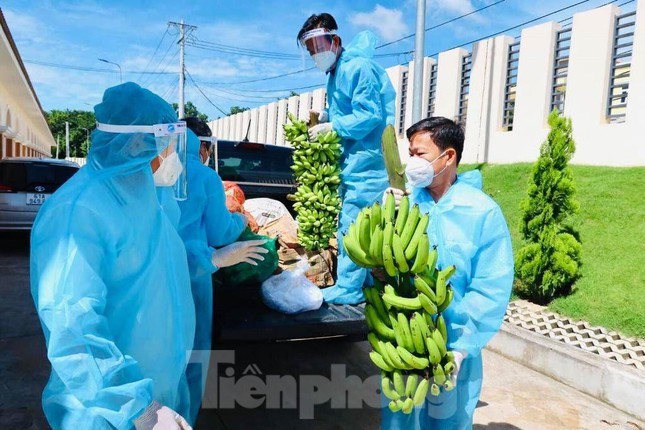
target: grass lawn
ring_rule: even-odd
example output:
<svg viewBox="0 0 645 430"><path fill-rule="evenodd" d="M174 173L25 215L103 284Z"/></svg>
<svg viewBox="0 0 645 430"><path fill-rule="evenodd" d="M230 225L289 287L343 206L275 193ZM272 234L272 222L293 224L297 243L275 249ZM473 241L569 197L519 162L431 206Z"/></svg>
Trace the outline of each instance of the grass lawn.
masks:
<svg viewBox="0 0 645 430"><path fill-rule="evenodd" d="M631 168L619 168L584 166L572 166L580 209L576 222L581 234L583 249L582 277L575 286L574 293L567 297L557 299L548 306L553 311L630 335L645 338L645 167ZM522 245L519 230L521 200L525 197L531 168L531 164L514 164L510 165L485 165L481 168L484 180L484 191L491 195L500 205L506 217L512 237L515 253ZM465 165L460 170L469 170L477 166Z"/></svg>

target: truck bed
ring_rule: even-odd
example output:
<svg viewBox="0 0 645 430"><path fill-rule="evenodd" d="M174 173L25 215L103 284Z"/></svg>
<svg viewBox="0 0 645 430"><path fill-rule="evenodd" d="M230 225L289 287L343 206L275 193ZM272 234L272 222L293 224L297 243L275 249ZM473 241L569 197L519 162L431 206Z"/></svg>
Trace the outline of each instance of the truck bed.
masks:
<svg viewBox="0 0 645 430"><path fill-rule="evenodd" d="M325 302L319 310L292 315L287 315L272 310L262 303L259 286L250 286L224 287L220 285L215 287L214 298L214 316L213 337L215 342L260 342L311 339L340 336L346 336L364 339L367 333L367 326L363 315L364 303L356 306L346 305L330 305Z"/></svg>

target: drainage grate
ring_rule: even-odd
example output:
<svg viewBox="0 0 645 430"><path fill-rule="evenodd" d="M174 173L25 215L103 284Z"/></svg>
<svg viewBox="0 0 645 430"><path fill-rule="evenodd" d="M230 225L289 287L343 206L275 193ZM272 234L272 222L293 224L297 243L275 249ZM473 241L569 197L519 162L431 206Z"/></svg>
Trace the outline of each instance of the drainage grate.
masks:
<svg viewBox="0 0 645 430"><path fill-rule="evenodd" d="M610 331L602 327L592 326L588 323L583 321L576 321L548 311L544 307L521 300L509 303L504 320L512 324L584 350L638 369L645 369L645 340L626 337L614 331Z"/></svg>

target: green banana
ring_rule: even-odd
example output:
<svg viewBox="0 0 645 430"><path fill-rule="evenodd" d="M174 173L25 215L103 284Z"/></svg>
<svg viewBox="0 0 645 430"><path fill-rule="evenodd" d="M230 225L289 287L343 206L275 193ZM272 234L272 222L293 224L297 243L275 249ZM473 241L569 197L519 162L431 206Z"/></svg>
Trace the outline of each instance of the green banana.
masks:
<svg viewBox="0 0 645 430"><path fill-rule="evenodd" d="M448 338L447 335L447 327L446 322L443 316L444 315L439 314L437 317L435 322L437 330L439 331L441 335L444 340Z"/></svg>
<svg viewBox="0 0 645 430"><path fill-rule="evenodd" d="M437 307L432 301L429 297L422 293L418 294L418 298L423 308L427 314L432 315L436 314L437 312Z"/></svg>
<svg viewBox="0 0 645 430"><path fill-rule="evenodd" d="M395 340L395 335L393 329L387 326L379 317L377 312L373 306L368 304L365 308L365 315L366 319L376 333L381 339L386 340Z"/></svg>
<svg viewBox="0 0 645 430"><path fill-rule="evenodd" d="M429 381L430 380L423 378L418 385L416 390L413 396L413 404L416 406L421 406L425 400L429 389Z"/></svg>
<svg viewBox="0 0 645 430"><path fill-rule="evenodd" d="M447 290L446 297L444 301L438 308L438 312L442 312L446 309L447 309L451 302L452 302L454 295L453 289L449 287Z"/></svg>
<svg viewBox="0 0 645 430"><path fill-rule="evenodd" d="M381 385L383 394L388 398L392 400L397 400L401 397L397 391L392 387L392 381L386 374L382 374Z"/></svg>
<svg viewBox="0 0 645 430"><path fill-rule="evenodd" d="M438 329L435 329L432 333L432 338L437 346L439 350L440 354L442 358L446 355L447 351L446 345L446 341L443 337Z"/></svg>
<svg viewBox="0 0 645 430"><path fill-rule="evenodd" d="M386 194L385 202L384 206L381 211L383 224L390 222L394 222L394 217L396 208L395 207L395 197L391 192Z"/></svg>
<svg viewBox="0 0 645 430"><path fill-rule="evenodd" d="M392 367L392 368L396 368L400 367L396 365L391 359L388 353L386 345L383 341L379 341L379 350L376 352L379 352L386 363L388 365Z"/></svg>
<svg viewBox="0 0 645 430"><path fill-rule="evenodd" d="M376 202L372 205L371 210L371 217L370 215L371 229L372 233L374 232L377 226L380 226L382 230L382 221L381 206L379 202Z"/></svg>
<svg viewBox="0 0 645 430"><path fill-rule="evenodd" d="M420 218L420 209L418 204L414 204L409 212L405 225L402 232L400 234L402 241L404 251L411 240L416 228Z"/></svg>
<svg viewBox="0 0 645 430"><path fill-rule="evenodd" d="M441 363L442 356L440 351L436 343L432 337L428 337L426 340L426 344L427 350L429 354L429 360L431 364L435 365Z"/></svg>
<svg viewBox="0 0 645 430"><path fill-rule="evenodd" d="M452 265L438 272L436 286L435 290L436 290L437 303L443 304L446 297L447 283L448 279L453 275L456 270L456 266Z"/></svg>
<svg viewBox="0 0 645 430"><path fill-rule="evenodd" d="M387 310L378 290L372 286L370 289L371 291L372 303L380 319L383 323L389 327L391 327L391 322L389 318Z"/></svg>
<svg viewBox="0 0 645 430"><path fill-rule="evenodd" d="M389 410L394 413L401 411L401 409L402 403L398 403L400 402L400 400L398 401L392 400L388 405Z"/></svg>
<svg viewBox="0 0 645 430"><path fill-rule="evenodd" d="M444 371L446 375L449 375L453 373L456 368L455 364L453 362L449 362L444 365Z"/></svg>
<svg viewBox="0 0 645 430"><path fill-rule="evenodd" d="M419 222L409 243L405 249L405 255L407 259L412 259L416 254L419 243L423 234L426 234L427 227L429 222L429 214L425 214L421 217Z"/></svg>
<svg viewBox="0 0 645 430"><path fill-rule="evenodd" d="M407 398L404 402L402 407L401 410L404 414L409 414L411 413L414 406L413 400L411 398Z"/></svg>
<svg viewBox="0 0 645 430"><path fill-rule="evenodd" d="M421 276L417 275L414 278L414 284L416 289L422 294L428 297L432 302L436 304L436 295L435 293Z"/></svg>
<svg viewBox="0 0 645 430"><path fill-rule="evenodd" d="M420 312L414 312L413 317L416 321L421 333L422 339L424 346L424 352L425 350L425 340L427 337L431 337L431 330L424 316L419 313Z"/></svg>
<svg viewBox="0 0 645 430"><path fill-rule="evenodd" d="M435 383L434 382L431 386L430 391L433 396L439 396L440 392L440 387Z"/></svg>
<svg viewBox="0 0 645 430"><path fill-rule="evenodd" d="M388 284L387 283L384 287L384 293L386 294L390 294L395 296L397 295L396 291L392 285Z"/></svg>
<svg viewBox="0 0 645 430"><path fill-rule="evenodd" d="M436 246L434 246L430 253L428 257L427 264L427 268L429 272L429 275L434 281L436 269L436 265L438 260L438 251Z"/></svg>
<svg viewBox="0 0 645 430"><path fill-rule="evenodd" d="M394 228L391 222L386 222L384 231L383 236L383 246L382 250L383 254L383 265L387 274L391 277L395 277L398 273L398 271L394 263L394 259L392 251L391 241L393 236L393 230Z"/></svg>
<svg viewBox="0 0 645 430"><path fill-rule="evenodd" d="M435 382L439 385L442 385L446 380L446 378L445 373L441 364L436 364L433 368L433 374Z"/></svg>
<svg viewBox="0 0 645 430"><path fill-rule="evenodd" d="M395 223L395 232L400 235L401 235L408 217L410 201L408 196L404 195L401 199L398 210Z"/></svg>
<svg viewBox="0 0 645 430"><path fill-rule="evenodd" d="M426 351L423 333L420 327L416 316L414 314L410 320L409 324L412 337L414 345L414 349L416 353L421 354L425 354ZM423 319L423 317L420 318Z"/></svg>
<svg viewBox="0 0 645 430"><path fill-rule="evenodd" d="M431 331L435 329L436 328L431 314L424 313L424 318L428 326Z"/></svg>
<svg viewBox="0 0 645 430"><path fill-rule="evenodd" d="M408 365L415 369L419 370L423 370L429 366L429 360L423 357L416 356L410 352L406 348L399 346L397 346L396 350L403 361Z"/></svg>
<svg viewBox="0 0 645 430"><path fill-rule="evenodd" d="M413 264L411 268L410 267L410 272L415 274L420 273L426 269L429 255L430 252L429 247L429 239L427 234L423 234L420 240L418 245L415 259Z"/></svg>
<svg viewBox="0 0 645 430"><path fill-rule="evenodd" d="M405 298L385 293L382 297L385 304L398 309L403 310L408 310L413 311L420 310L422 307L421 303L418 297L412 298Z"/></svg>
<svg viewBox="0 0 645 430"><path fill-rule="evenodd" d="M453 390L455 386L451 379L447 379L443 385L445 390L445 391L449 391Z"/></svg>
<svg viewBox="0 0 645 430"><path fill-rule="evenodd" d="M398 326L402 329L404 343L399 346L402 346L410 352L414 352L415 348L410 328L408 318L402 313L398 313L397 318Z"/></svg>
<svg viewBox="0 0 645 430"><path fill-rule="evenodd" d="M399 272L403 273L407 273L410 269L410 268L406 260L404 250L401 239L395 232L394 234L392 244L392 249L395 261L398 268Z"/></svg>
<svg viewBox="0 0 645 430"><path fill-rule="evenodd" d="M404 397L406 395L405 392L405 385L402 373L398 370L394 370L393 373L392 378L394 387L396 391L399 395L400 397Z"/></svg>
<svg viewBox="0 0 645 430"><path fill-rule="evenodd" d="M368 253L370 248L371 231L370 216L369 212L363 211L363 216L359 224L359 242L362 250L366 253Z"/></svg>
<svg viewBox="0 0 645 430"><path fill-rule="evenodd" d="M383 231L378 224L375 229L372 233L369 246L369 257L379 265L382 265L383 255L382 248L383 250Z"/></svg>
<svg viewBox="0 0 645 430"><path fill-rule="evenodd" d="M386 363L381 355L375 351L371 351L369 354L370 358L375 365L381 369L386 371L389 372L393 371L394 369L388 365Z"/></svg>
<svg viewBox="0 0 645 430"><path fill-rule="evenodd" d="M389 358L394 365L394 368L399 369L406 369L408 366L402 359L398 353L396 347L390 342L384 343L385 349Z"/></svg>
<svg viewBox="0 0 645 430"><path fill-rule="evenodd" d="M355 241L355 240L350 233L352 229L350 226L349 233L343 236L343 245L345 249L347 254L354 263L362 267L371 267L371 262L368 255L362 250L359 243Z"/></svg>
<svg viewBox="0 0 645 430"><path fill-rule="evenodd" d="M405 394L409 397L413 397L415 394L418 386L419 380L419 375L412 373L407 378L405 389Z"/></svg>
<svg viewBox="0 0 645 430"><path fill-rule="evenodd" d="M395 336L395 340L397 345L403 345L404 343L404 336L401 328L399 327L397 318L394 314L389 314L389 316Z"/></svg>
<svg viewBox="0 0 645 430"><path fill-rule="evenodd" d="M367 336L367 339L371 346L373 350L381 354L382 356L382 352L378 343L379 341L377 337L373 332L369 332Z"/></svg>

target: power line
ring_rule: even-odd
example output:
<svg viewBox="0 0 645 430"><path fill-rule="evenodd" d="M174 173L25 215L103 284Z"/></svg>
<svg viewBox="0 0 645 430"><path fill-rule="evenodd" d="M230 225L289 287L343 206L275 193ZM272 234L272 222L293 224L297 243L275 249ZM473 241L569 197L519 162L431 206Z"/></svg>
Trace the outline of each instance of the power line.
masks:
<svg viewBox="0 0 645 430"><path fill-rule="evenodd" d="M436 25L426 28L425 32L436 29L456 21L467 17L492 7L498 4L502 3L507 0L500 0L496 2L462 15L453 18ZM379 49L399 42L410 38L415 36L415 32L411 34L396 40L377 46L376 49Z"/></svg>
<svg viewBox="0 0 645 430"><path fill-rule="evenodd" d="M156 71L163 62L172 48L176 43L174 40L171 40L164 54L161 59L157 63L153 70L155 70ZM147 84L150 82L150 78L146 79L145 84ZM170 27L167 27L167 32L169 32ZM177 34L176 34L172 36L177 36ZM144 83L143 81L142 84Z"/></svg>
<svg viewBox="0 0 645 430"><path fill-rule="evenodd" d="M151 57L146 65L143 71L147 71L148 69L159 49L159 48L163 42L163 41L168 33L168 28L169 30L168 24L164 32ZM142 73L139 77L139 80L143 75Z"/></svg>
<svg viewBox="0 0 645 430"><path fill-rule="evenodd" d="M204 98L213 106L218 110L224 115L229 115L213 102L208 97L197 84L194 80L192 76L186 68L185 71L189 78L193 84Z"/></svg>

